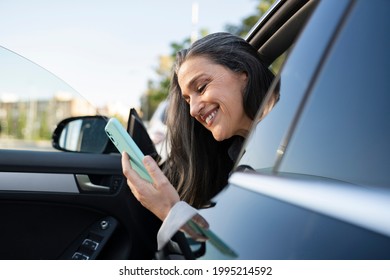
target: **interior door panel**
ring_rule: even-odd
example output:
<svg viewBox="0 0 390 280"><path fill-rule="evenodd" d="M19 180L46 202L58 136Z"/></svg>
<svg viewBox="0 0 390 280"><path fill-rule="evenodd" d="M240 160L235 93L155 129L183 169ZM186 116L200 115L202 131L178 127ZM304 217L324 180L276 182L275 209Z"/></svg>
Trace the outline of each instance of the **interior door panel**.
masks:
<svg viewBox="0 0 390 280"><path fill-rule="evenodd" d="M100 155L96 154L10 150L0 150L0 215L1 219L0 236L0 259L138 259L152 259L156 247L155 238L160 224L157 218L140 205L130 192L122 173L119 154Z"/></svg>

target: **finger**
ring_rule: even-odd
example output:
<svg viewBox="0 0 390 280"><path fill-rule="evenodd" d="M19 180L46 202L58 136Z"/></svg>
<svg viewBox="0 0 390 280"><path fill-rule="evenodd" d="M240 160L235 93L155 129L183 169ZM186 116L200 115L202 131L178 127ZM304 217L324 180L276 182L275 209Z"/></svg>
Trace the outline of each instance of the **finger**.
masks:
<svg viewBox="0 0 390 280"><path fill-rule="evenodd" d="M124 175L125 175L128 180L132 181L132 179L135 175L135 173L131 166L130 159L127 153L123 151L121 161L122 167L122 171Z"/></svg>
<svg viewBox="0 0 390 280"><path fill-rule="evenodd" d="M130 163L130 159L127 153L123 151L121 161L122 167L122 171L125 176L127 180L127 183L131 191L133 192L132 183L132 176L134 176L132 173L132 168Z"/></svg>
<svg viewBox="0 0 390 280"><path fill-rule="evenodd" d="M131 166L130 159L127 153L123 151L121 160L122 166L122 171L125 176L127 180L127 183L131 191L138 197L139 195L140 190L145 190L145 187L152 184L146 184L146 183Z"/></svg>
<svg viewBox="0 0 390 280"><path fill-rule="evenodd" d="M159 186L163 185L162 186L170 184L168 180L155 161L151 156L147 155L148 156L145 156L143 160L143 164L144 164L146 169L154 182L159 182Z"/></svg>
<svg viewBox="0 0 390 280"><path fill-rule="evenodd" d="M127 172L130 168L131 170L130 159L127 153L123 151L121 160L122 168L123 173L127 173Z"/></svg>
<svg viewBox="0 0 390 280"><path fill-rule="evenodd" d="M142 180L141 178L135 170L133 169L131 164L129 155L125 152L123 152L122 155L121 163L122 165L122 170L125 176L133 182L133 181L137 181Z"/></svg>

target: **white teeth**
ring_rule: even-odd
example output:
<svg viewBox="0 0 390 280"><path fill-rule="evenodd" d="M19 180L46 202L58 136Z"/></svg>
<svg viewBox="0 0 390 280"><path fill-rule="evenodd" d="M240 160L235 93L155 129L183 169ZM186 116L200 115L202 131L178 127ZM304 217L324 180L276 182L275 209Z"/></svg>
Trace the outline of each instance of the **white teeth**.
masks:
<svg viewBox="0 0 390 280"><path fill-rule="evenodd" d="M208 124L211 122L211 121L215 116L217 112L218 111L215 111L211 113L206 119L205 121L207 125Z"/></svg>

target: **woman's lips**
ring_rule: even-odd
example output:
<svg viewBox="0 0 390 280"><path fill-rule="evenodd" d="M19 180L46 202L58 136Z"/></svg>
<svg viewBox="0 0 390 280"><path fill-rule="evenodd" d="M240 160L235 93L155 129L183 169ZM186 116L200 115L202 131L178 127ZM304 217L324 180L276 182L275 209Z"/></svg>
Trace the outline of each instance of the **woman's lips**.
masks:
<svg viewBox="0 0 390 280"><path fill-rule="evenodd" d="M203 116L202 115L202 120L209 126L210 126L215 118L215 117L217 114L219 108L214 108L216 109L213 109Z"/></svg>

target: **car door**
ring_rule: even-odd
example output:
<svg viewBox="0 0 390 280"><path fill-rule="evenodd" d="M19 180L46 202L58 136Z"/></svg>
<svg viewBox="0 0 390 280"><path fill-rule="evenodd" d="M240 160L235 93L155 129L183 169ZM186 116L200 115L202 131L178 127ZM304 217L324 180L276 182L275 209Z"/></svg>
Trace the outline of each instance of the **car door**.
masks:
<svg viewBox="0 0 390 280"><path fill-rule="evenodd" d="M0 215L1 219L0 242L0 259L151 259L155 250L155 237L159 222L137 202L129 190L122 174L119 153L85 152L66 152L53 149L51 145L51 137L56 126L62 119L83 115L99 115L98 111L65 82L34 63L4 48L0 48Z"/></svg>
<svg viewBox="0 0 390 280"><path fill-rule="evenodd" d="M387 52L390 42L387 35L389 23L386 13L388 1L320 1L303 32L296 42L274 86L280 95L278 103L264 119L253 127L252 132L242 152L242 157L229 180L229 185L215 198L216 206L202 211L213 229L237 254L239 259L390 259L390 234L389 149L390 135L387 127L390 120L388 108L390 87L386 69L390 66ZM208 245L204 259L229 258Z"/></svg>

